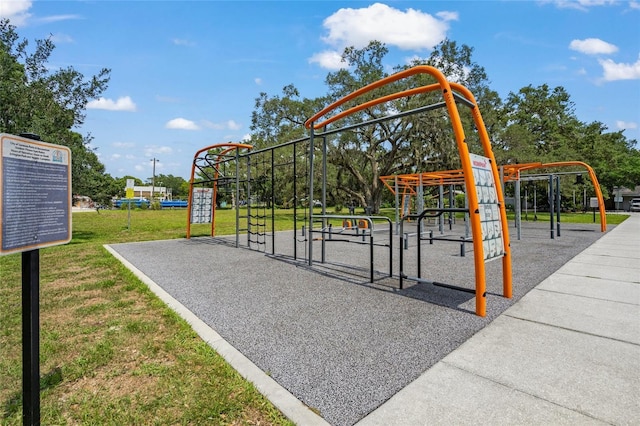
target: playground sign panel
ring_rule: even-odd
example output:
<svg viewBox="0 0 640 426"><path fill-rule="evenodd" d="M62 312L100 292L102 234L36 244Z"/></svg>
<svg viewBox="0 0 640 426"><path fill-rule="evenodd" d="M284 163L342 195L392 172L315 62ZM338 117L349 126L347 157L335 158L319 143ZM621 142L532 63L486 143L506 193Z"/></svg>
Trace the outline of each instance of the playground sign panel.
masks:
<svg viewBox="0 0 640 426"><path fill-rule="evenodd" d="M0 215L2 222L0 229L0 255L26 251L68 243L72 237L71 214L72 197L71 188L71 151L66 147L7 134L0 134Z"/></svg>
<svg viewBox="0 0 640 426"><path fill-rule="evenodd" d="M470 154L470 158L476 187L482 232L484 260L487 261L504 256L504 246L501 220L495 181L493 175L489 158L473 154Z"/></svg>
<svg viewBox="0 0 640 426"><path fill-rule="evenodd" d="M195 224L202 223L212 223L212 214L213 192L213 188L194 188L192 196L191 219L191 223Z"/></svg>

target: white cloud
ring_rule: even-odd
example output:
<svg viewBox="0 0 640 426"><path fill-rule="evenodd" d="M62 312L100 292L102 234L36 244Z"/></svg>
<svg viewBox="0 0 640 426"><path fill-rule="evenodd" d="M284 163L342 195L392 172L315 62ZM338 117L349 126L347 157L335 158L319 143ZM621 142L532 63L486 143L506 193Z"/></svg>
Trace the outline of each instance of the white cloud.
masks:
<svg viewBox="0 0 640 426"><path fill-rule="evenodd" d="M56 33L58 34L52 34L51 39L56 45L66 43L73 43L74 39L69 35L61 33Z"/></svg>
<svg viewBox="0 0 640 426"><path fill-rule="evenodd" d="M50 23L71 20L81 19L83 18L79 15L69 14L65 15L55 15L39 18L38 17L38 22L45 23Z"/></svg>
<svg viewBox="0 0 640 426"><path fill-rule="evenodd" d="M127 96L118 98L116 101L102 97L96 100L90 101L87 105L87 109L100 109L114 111L136 111L136 105L129 96Z"/></svg>
<svg viewBox="0 0 640 426"><path fill-rule="evenodd" d="M0 3L0 18L8 18L11 24L19 27L25 24L26 20L31 16L28 12L32 5L32 1L26 0L2 0Z"/></svg>
<svg viewBox="0 0 640 426"><path fill-rule="evenodd" d="M629 3L629 7L632 9L640 10L640 2L634 1L630 1Z"/></svg>
<svg viewBox="0 0 640 426"><path fill-rule="evenodd" d="M638 128L638 124L634 122L627 122L619 120L617 121L616 122L616 127L621 130L632 129L636 129Z"/></svg>
<svg viewBox="0 0 640 426"><path fill-rule="evenodd" d="M263 81L262 78L256 77L254 80L255 84L258 85L262 85Z"/></svg>
<svg viewBox="0 0 640 426"><path fill-rule="evenodd" d="M195 130L199 130L200 128L195 122L182 118L176 118L169 121L164 126L169 129Z"/></svg>
<svg viewBox="0 0 640 426"><path fill-rule="evenodd" d="M116 142L112 143L112 146L116 148L131 148L135 146L135 144L130 142Z"/></svg>
<svg viewBox="0 0 640 426"><path fill-rule="evenodd" d="M583 11L588 11L589 7L600 6L604 6L613 5L617 2L614 0L554 0L550 1L542 1L542 3L548 3L550 2L554 4L559 8L580 10Z"/></svg>
<svg viewBox="0 0 640 426"><path fill-rule="evenodd" d="M225 127L225 125L221 123L216 123L206 120L204 120L201 122L204 127L205 127L216 130L223 130Z"/></svg>
<svg viewBox="0 0 640 426"><path fill-rule="evenodd" d="M446 11L436 12L436 16L445 21L456 20L458 20L459 16L457 12Z"/></svg>
<svg viewBox="0 0 640 426"><path fill-rule="evenodd" d="M239 130L242 126L238 123L237 123L233 120L229 120L228 119L227 124L228 129L233 130Z"/></svg>
<svg viewBox="0 0 640 426"><path fill-rule="evenodd" d="M381 3L376 3L368 7L358 9L342 8L324 20L323 24L329 33L323 40L327 43L340 49L350 45L359 48L364 47L372 40L377 40L391 46L406 50L413 49L428 49L432 48L444 39L449 28L448 21L458 19L457 14L452 12L441 12L437 15L439 19L429 14L410 8L404 11L393 8Z"/></svg>
<svg viewBox="0 0 640 426"><path fill-rule="evenodd" d="M628 80L633 80L640 79L640 57L634 64L616 63L610 59L603 59L599 60L600 65L603 67L604 75L603 77L605 81Z"/></svg>
<svg viewBox="0 0 640 426"><path fill-rule="evenodd" d="M225 122L221 123L216 123L204 120L200 123L205 127L216 130L227 130L225 129L234 130L238 130L243 126L233 120L229 120Z"/></svg>
<svg viewBox="0 0 640 426"><path fill-rule="evenodd" d="M144 147L144 156L149 157L161 156L163 155L167 156L173 153L173 148L167 146L163 146L149 145ZM156 158L156 163L160 164L161 160L157 159ZM152 166L153 162L150 158L149 165Z"/></svg>
<svg viewBox="0 0 640 426"><path fill-rule="evenodd" d="M328 50L318 53L314 54L308 61L310 63L317 63L321 67L330 70L338 70L342 68L347 68L346 62L343 62L341 54L339 52L332 50Z"/></svg>
<svg viewBox="0 0 640 426"><path fill-rule="evenodd" d="M618 51L618 47L614 45L597 38L586 38L588 39L580 40L576 39L571 41L569 48L573 50L578 51L582 53L591 55L604 54L610 54L614 53Z"/></svg>

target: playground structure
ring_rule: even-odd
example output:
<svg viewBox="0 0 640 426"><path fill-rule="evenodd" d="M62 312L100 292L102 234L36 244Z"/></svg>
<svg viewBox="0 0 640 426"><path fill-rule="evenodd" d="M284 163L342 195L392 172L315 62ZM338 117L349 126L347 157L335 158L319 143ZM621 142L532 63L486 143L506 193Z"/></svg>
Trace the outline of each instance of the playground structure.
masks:
<svg viewBox="0 0 640 426"><path fill-rule="evenodd" d="M212 145L201 149L195 153L190 176L190 183L188 203L187 238L191 238L191 223L211 223L211 237L215 236L215 221L216 203L220 189L234 191L235 199L239 200L241 185L248 180L242 179L239 170L239 156L241 150L250 151L253 145L227 142ZM236 220L236 228L240 233L239 223L240 217L237 209ZM199 173L199 180L195 180L196 172Z"/></svg>
<svg viewBox="0 0 640 426"><path fill-rule="evenodd" d="M517 232L517 238L520 239L521 223L521 181L544 180L548 180L550 227L550 238L555 239L554 231L559 237L561 234L560 219L560 175L565 174L580 174L576 172L549 172L535 175L527 174L521 172L537 169L547 169L569 167L580 167L587 171L595 191L600 217L601 232L606 232L607 228L605 207L604 201L598 180L594 170L588 164L578 161L563 161L565 162L538 163L528 163L500 166L503 183L513 182L515 186L515 221ZM556 216L556 229L554 229L554 209Z"/></svg>
<svg viewBox="0 0 640 426"><path fill-rule="evenodd" d="M424 210L424 201L426 196L424 192L424 187L438 187L438 193L437 206L443 208L447 205L451 208L455 208L455 192L464 193L464 172L460 170L427 172L382 176L379 178L395 197L395 204L396 206L395 217L396 224L400 223L400 220L414 211L420 212ZM445 217L441 214L438 219L439 231L443 232ZM448 219L450 225L455 221L455 216L452 212L448 212ZM445 203L445 187L449 187L447 193L448 203Z"/></svg>
<svg viewBox="0 0 640 426"><path fill-rule="evenodd" d="M448 212L449 230L455 221L455 216L453 212L455 207L454 194L458 188L457 192L465 195L465 207L467 202L464 184L464 174L462 170L414 173L383 176L379 178L395 197L395 205L396 225L404 217L410 215L412 211L422 212L424 209L425 187L438 187L439 191L436 205L441 208L447 206L453 209ZM543 180L548 182L549 199L554 201L549 203L550 225L550 239L561 235L560 218L560 198L559 179L561 175L580 175L584 172L571 171L567 172L549 172L533 175L521 173L536 169L549 169L569 167L585 169L594 187L600 215L601 232L607 232L606 215L602 193L595 172L588 164L578 161L566 161L564 162L541 163L541 162L499 166L502 185L513 182L515 186L514 193L515 204L514 209L515 217L514 221L517 232L517 239L521 240L521 181ZM440 235L444 232L445 222L445 216L441 215L437 218ZM469 233L467 229L461 243L461 252L464 256L464 244ZM444 196L448 185L448 203ZM430 234L430 242L434 239ZM451 239L445 238L440 238L446 241ZM460 238L453 240L460 242ZM420 232L424 231L421 226Z"/></svg>
<svg viewBox="0 0 640 426"><path fill-rule="evenodd" d="M421 278L419 255L416 277L408 276L403 268L404 235L402 231L405 221L415 219L419 223L426 218L462 212L468 215L472 236L475 285L474 290L450 285L443 286L475 294L475 313L480 316L486 316L486 289L485 262L502 258L503 297L512 298L510 241L503 194L498 171L488 135L472 93L462 85L447 80L441 72L431 66L417 66L392 75L355 91L318 112L305 122L309 136L262 149L245 144L218 144L199 150L194 157L190 185L187 233L189 239L191 223L212 223L211 236L215 236L215 213L219 191L233 194L236 208L236 247L243 246L276 256L287 255L296 260L302 258L310 268L317 262L324 263L328 244L337 241L368 245L370 282L374 282L374 245L389 251L389 277L393 276L393 232L391 220L385 217L326 214L328 137L363 127L437 109L447 109L462 167L462 171L448 178L467 189L467 208L444 207L424 209L418 214L405 214L400 222L400 266L399 278L401 289L405 280L438 284ZM443 95L441 102L363 122L333 128L334 123L365 109L400 98L438 91ZM293 200L293 253L277 252L274 221L276 204L282 204L284 200ZM383 96L349 107L358 97L402 79L423 73L435 78L435 83ZM470 153L457 104L469 107L482 149L482 155ZM314 212L313 206L319 186L321 204L320 213ZM241 244L239 237L246 233L246 243ZM240 215L242 201L247 215ZM320 257L313 253L320 245ZM388 236L378 239L379 231ZM195 180L196 169L200 179ZM298 224L302 225L298 236Z"/></svg>

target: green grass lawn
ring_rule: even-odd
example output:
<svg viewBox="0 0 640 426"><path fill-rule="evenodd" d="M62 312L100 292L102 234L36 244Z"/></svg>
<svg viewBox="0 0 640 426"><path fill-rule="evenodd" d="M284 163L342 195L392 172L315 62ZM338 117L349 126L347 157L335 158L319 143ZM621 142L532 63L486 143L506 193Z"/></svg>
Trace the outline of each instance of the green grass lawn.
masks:
<svg viewBox="0 0 640 426"><path fill-rule="evenodd" d="M236 425L291 424L279 411L193 332L189 325L175 314L101 246L106 243L182 238L186 232L186 214L185 210L132 211L130 230L126 211L75 212L73 216L73 238L70 244L40 250L41 273L40 296L41 336L41 408L42 424L103 424L122 425L145 424L231 424ZM22 425L21 378L21 255L15 254L0 258L0 425ZM193 235L208 235L211 225L197 225ZM235 225L235 213L221 211L219 218L223 223L232 218Z"/></svg>
<svg viewBox="0 0 640 426"><path fill-rule="evenodd" d="M73 214L73 239L69 244L41 250L40 314L41 318L41 372L43 376L41 398L42 424L234 424L291 424L288 420L191 330L189 325L175 314L103 248L103 244L180 238L186 235L186 210L132 210L129 219L127 210L101 210ZM17 425L22 423L21 376L21 255L0 256L0 381L1 425ZM235 210L217 210L216 235L235 233ZM293 225L293 210L276 210L275 230L291 229ZM563 215L562 222L589 222L594 219L591 213ZM192 225L192 236L210 235L211 225ZM622 215L607 215L608 224L618 224L628 216ZM394 209L384 209L381 214L394 218ZM538 214L538 220L548 220L549 214Z"/></svg>

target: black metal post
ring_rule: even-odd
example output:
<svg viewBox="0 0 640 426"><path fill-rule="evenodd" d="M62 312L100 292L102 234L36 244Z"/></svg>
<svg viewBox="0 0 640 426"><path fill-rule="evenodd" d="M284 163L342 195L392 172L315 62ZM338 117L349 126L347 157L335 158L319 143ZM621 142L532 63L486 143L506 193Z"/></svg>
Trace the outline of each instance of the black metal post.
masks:
<svg viewBox="0 0 640 426"><path fill-rule="evenodd" d="M404 250L400 249L399 252L399 289L403 290L403 277L404 271L403 267L404 261ZM399 237L400 239L400 247L404 247L407 243L405 238L406 234L404 234L403 230L404 220L404 216L400 221Z"/></svg>
<svg viewBox="0 0 640 426"><path fill-rule="evenodd" d="M374 249L373 232L370 232L369 238L370 240L370 282L373 283L374 281ZM368 224L372 225L372 221ZM369 229L372 230L371 226Z"/></svg>
<svg viewBox="0 0 640 426"><path fill-rule="evenodd" d="M556 199L557 229L557 236L560 237L561 235L561 204L560 181L560 176L556 176L556 191L555 195Z"/></svg>
<svg viewBox="0 0 640 426"><path fill-rule="evenodd" d="M274 150L271 150L271 226L272 248L272 254L275 255L275 167Z"/></svg>
<svg viewBox="0 0 640 426"><path fill-rule="evenodd" d="M293 211L294 213L293 218L294 226L293 239L293 243L294 255L293 253L294 260L297 260L297 240L296 236L297 230L297 178L298 180L297 171L297 155L296 148L297 144L293 144L293 206Z"/></svg>
<svg viewBox="0 0 640 426"><path fill-rule="evenodd" d="M554 240L554 204L555 206L554 197L554 187L553 183L554 177L553 175L549 175L548 198L550 214L550 238Z"/></svg>
<svg viewBox="0 0 640 426"><path fill-rule="evenodd" d="M40 425L40 376L39 355L40 351L39 340L40 331L39 322L39 249L22 252L22 334L23 356L23 425Z"/></svg>

